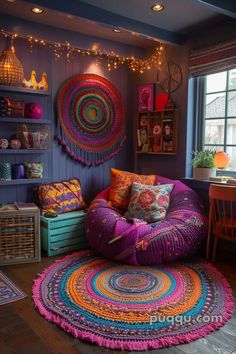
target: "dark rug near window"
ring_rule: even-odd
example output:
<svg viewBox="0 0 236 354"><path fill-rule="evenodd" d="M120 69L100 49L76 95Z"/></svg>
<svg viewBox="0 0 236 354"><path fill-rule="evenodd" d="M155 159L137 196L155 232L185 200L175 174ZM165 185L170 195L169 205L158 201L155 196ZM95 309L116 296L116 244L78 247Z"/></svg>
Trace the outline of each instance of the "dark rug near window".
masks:
<svg viewBox="0 0 236 354"><path fill-rule="evenodd" d="M48 320L59 325L62 329L80 339L87 340L110 349L140 350L155 349L183 343L198 339L216 330L225 324L232 315L233 307L232 292L225 278L211 265L201 260L196 260L177 262L155 266L137 266L122 264L105 259L90 251L80 251L55 262L41 274L34 284L33 289L33 298L36 306L41 314Z"/></svg>
<svg viewBox="0 0 236 354"><path fill-rule="evenodd" d="M26 297L26 294L22 291L4 274L0 271L0 305L4 305L18 300L22 299Z"/></svg>

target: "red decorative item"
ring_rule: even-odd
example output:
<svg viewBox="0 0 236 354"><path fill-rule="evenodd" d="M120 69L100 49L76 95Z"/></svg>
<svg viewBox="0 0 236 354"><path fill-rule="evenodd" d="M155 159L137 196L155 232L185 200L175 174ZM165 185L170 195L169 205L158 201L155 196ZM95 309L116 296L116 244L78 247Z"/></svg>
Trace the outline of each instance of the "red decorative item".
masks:
<svg viewBox="0 0 236 354"><path fill-rule="evenodd" d="M37 103L33 103L33 102L31 103L27 103L25 107L25 117L33 119L40 119L43 113L43 111L42 106Z"/></svg>
<svg viewBox="0 0 236 354"><path fill-rule="evenodd" d="M13 149L20 149L22 144L21 145L21 141L17 139L12 139L10 142L10 148Z"/></svg>
<svg viewBox="0 0 236 354"><path fill-rule="evenodd" d="M155 100L155 108L156 110L160 110L165 109L168 101L169 96L168 93L160 93L156 95Z"/></svg>

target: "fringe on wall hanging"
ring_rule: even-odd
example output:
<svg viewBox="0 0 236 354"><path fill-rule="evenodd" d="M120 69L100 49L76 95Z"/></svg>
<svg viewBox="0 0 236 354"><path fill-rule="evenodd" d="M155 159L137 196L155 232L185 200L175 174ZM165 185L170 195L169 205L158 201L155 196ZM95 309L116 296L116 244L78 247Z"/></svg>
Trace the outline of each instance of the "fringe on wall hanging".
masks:
<svg viewBox="0 0 236 354"><path fill-rule="evenodd" d="M126 138L124 134L124 106L121 95L114 85L106 79L95 74L83 74L72 77L62 85L58 95L57 106L58 122L57 133L55 137L64 148L65 152L69 154L74 160L82 163L88 166L95 166L103 163L112 158L122 150L124 142Z"/></svg>

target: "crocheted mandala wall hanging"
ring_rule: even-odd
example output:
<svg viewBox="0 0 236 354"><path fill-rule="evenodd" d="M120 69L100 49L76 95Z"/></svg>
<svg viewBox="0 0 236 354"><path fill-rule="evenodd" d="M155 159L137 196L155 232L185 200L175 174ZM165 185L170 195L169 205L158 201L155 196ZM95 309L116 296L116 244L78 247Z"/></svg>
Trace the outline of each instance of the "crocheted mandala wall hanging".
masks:
<svg viewBox="0 0 236 354"><path fill-rule="evenodd" d="M58 117L58 128L56 138L61 145L64 146L65 150L73 159L89 166L99 165L112 158L121 151L125 139L124 132L124 107L121 95L114 85L106 79L95 74L83 74L72 77L64 83L59 92L57 105Z"/></svg>

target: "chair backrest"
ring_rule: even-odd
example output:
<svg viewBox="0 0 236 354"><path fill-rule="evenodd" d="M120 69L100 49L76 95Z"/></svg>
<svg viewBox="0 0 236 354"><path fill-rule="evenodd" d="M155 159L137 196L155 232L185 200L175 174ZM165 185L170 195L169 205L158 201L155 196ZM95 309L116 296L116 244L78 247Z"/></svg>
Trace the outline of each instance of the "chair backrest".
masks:
<svg viewBox="0 0 236 354"><path fill-rule="evenodd" d="M209 189L210 209L210 213L211 223L213 227L213 231L217 236L225 239L236 240L236 186L222 185L211 184Z"/></svg>

